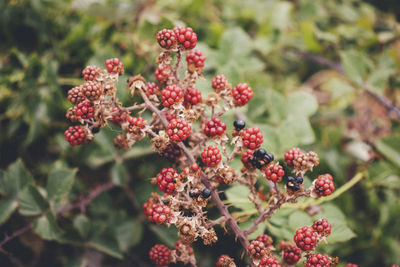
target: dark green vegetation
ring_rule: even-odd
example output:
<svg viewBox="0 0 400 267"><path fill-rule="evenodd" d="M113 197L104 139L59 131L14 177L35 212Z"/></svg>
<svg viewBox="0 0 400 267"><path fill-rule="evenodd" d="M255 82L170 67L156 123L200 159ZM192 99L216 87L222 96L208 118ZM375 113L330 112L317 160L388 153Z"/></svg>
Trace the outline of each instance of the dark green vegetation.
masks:
<svg viewBox="0 0 400 267"><path fill-rule="evenodd" d="M400 262L399 228L400 152L399 110L389 103L400 103L399 85L400 45L399 37L400 25L391 12L398 8L396 1L375 1L379 8L358 0L240 1L158 1L66 1L0 0L0 168L5 171L0 173L0 240L33 221L33 229L2 247L9 254L0 253L1 266L13 266L21 262L30 266L78 266L84 261L101 262L105 266L146 266L148 249L157 242L172 246L177 237L175 229L144 224L140 206L156 188L148 182L168 162L152 152L148 142L137 143L131 151L120 152L113 148L112 139L116 134L112 129L100 131L91 145L71 148L65 141L63 133L68 124L64 113L70 105L66 97L67 90L81 83L80 72L88 63L103 67L104 58L118 57L123 61L127 75L140 73L149 80L154 80L155 59L160 50L154 38L159 29L184 24L192 27L200 38L198 46L207 57L205 75L209 82L215 74L224 73L231 83L248 82L256 93L248 106L246 125L258 125L264 134L266 148L280 158L289 147L297 146L318 152L322 163L313 173L332 173L339 193L334 201L321 203L322 211L316 216L325 216L333 225L329 244L318 248L341 259L342 263L352 262L364 266L388 266ZM309 225L312 219L307 213L287 207L278 212L264 227L278 245L278 240L291 238L299 226ZM241 251L239 245L233 245L233 236L224 236L220 229L220 241L212 248L198 244L194 246L200 266L213 266L217 255L227 253L239 260ZM87 209L59 210L62 205L75 202L109 180L118 185L97 197ZM225 194L243 217L251 216L252 208L240 187L234 187ZM119 96L126 104L133 103L125 86L127 76L120 80ZM210 83L200 82L197 87L203 92L210 91ZM231 130L234 115L223 118ZM349 187L360 177L364 178L353 187ZM340 187L350 190L341 193Z"/></svg>

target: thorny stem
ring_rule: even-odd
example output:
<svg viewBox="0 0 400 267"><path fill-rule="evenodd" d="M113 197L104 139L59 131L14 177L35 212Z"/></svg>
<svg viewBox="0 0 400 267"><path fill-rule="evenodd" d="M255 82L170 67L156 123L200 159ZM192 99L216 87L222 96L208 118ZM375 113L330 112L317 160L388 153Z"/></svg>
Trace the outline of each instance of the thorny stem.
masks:
<svg viewBox="0 0 400 267"><path fill-rule="evenodd" d="M200 176L201 181L206 187L210 189L211 193L211 197L223 217L225 217L227 223L234 233L239 240L245 251L247 252L247 248L249 244L246 234L240 228L237 223L229 212L227 208L222 202L215 188L211 184L207 175L203 171ZM166 129L168 122L165 117L153 104L147 97L141 88L138 89L142 97L148 108L156 114L160 119ZM184 153L187 159L189 164L192 164L196 162L194 157L184 144L181 141L178 145ZM250 266L254 266L251 260L250 262Z"/></svg>
<svg viewBox="0 0 400 267"><path fill-rule="evenodd" d="M87 197L75 203L68 205L65 206L56 211L56 215L61 215L65 213L74 209L79 208L84 211L88 205L99 195L104 192L109 190L115 187L114 183L109 182L95 188L91 191ZM23 227L16 231L11 235L10 236L6 236L0 243L0 251L4 253L3 246L12 240L29 231L33 228L33 222L32 222Z"/></svg>

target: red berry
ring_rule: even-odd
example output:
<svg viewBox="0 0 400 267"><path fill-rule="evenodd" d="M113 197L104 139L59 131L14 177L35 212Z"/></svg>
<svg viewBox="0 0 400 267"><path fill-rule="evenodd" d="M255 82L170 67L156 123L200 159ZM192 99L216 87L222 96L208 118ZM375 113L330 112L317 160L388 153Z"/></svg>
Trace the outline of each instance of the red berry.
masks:
<svg viewBox="0 0 400 267"><path fill-rule="evenodd" d="M239 83L239 84L235 86L232 90L232 96L234 97L234 101L236 106L243 106L248 103L250 99L254 96L254 94L252 90L247 83Z"/></svg>
<svg viewBox="0 0 400 267"><path fill-rule="evenodd" d="M306 267L330 267L329 260L330 259L326 256L322 254L311 254L308 258L306 263Z"/></svg>
<svg viewBox="0 0 400 267"><path fill-rule="evenodd" d="M327 196L331 194L332 194L335 189L335 187L333 183L333 179L331 175L329 174L319 175L318 177L314 182L314 193L315 193L320 197Z"/></svg>
<svg viewBox="0 0 400 267"><path fill-rule="evenodd" d="M195 105L202 102L202 96L200 91L194 88L188 87L184 95L184 102L185 106Z"/></svg>
<svg viewBox="0 0 400 267"><path fill-rule="evenodd" d="M266 247L270 246L270 244L271 246L273 242L272 238L269 235L265 234L260 234L262 235L258 235L256 239L258 241L263 242Z"/></svg>
<svg viewBox="0 0 400 267"><path fill-rule="evenodd" d="M78 86L73 88L68 91L68 98L71 103L75 105L85 100L86 98L84 94L84 92L82 86Z"/></svg>
<svg viewBox="0 0 400 267"><path fill-rule="evenodd" d="M271 181L274 182L280 182L285 173L282 166L279 165L279 163L274 164L272 161L267 167L265 171L266 179Z"/></svg>
<svg viewBox="0 0 400 267"><path fill-rule="evenodd" d="M226 88L228 83L226 78L222 73L221 75L217 75L212 81L212 85L213 89L217 92L219 92L225 89Z"/></svg>
<svg viewBox="0 0 400 267"><path fill-rule="evenodd" d="M111 111L112 115L112 118L110 120L111 122L116 124L118 125L122 122L127 120L128 116L129 116L128 113L122 110L121 110L117 107L113 107Z"/></svg>
<svg viewBox="0 0 400 267"><path fill-rule="evenodd" d="M182 101L183 101L184 96L183 91L181 88L176 85L170 85L161 91L161 100L165 108L166 106L167 108L173 105Z"/></svg>
<svg viewBox="0 0 400 267"><path fill-rule="evenodd" d="M163 29L157 33L156 37L159 44L162 48L169 50L175 47L177 43L177 39L174 31L169 29Z"/></svg>
<svg viewBox="0 0 400 267"><path fill-rule="evenodd" d="M304 154L301 149L297 147L294 147L290 149L284 154L285 161L288 166L291 167L293 166L293 160L295 160L299 155L303 155Z"/></svg>
<svg viewBox="0 0 400 267"><path fill-rule="evenodd" d="M146 208L145 215L148 217L149 221L158 224L165 224L168 220L171 214L171 210L169 206L161 204L151 204L153 205L148 205Z"/></svg>
<svg viewBox="0 0 400 267"><path fill-rule="evenodd" d="M94 114L94 108L91 102L87 100L81 102L74 107L74 110L76 117L83 119L88 119L93 118Z"/></svg>
<svg viewBox="0 0 400 267"><path fill-rule="evenodd" d="M313 230L317 233L323 236L327 236L330 235L332 226L326 219L318 219L320 220L315 220L312 226Z"/></svg>
<svg viewBox="0 0 400 267"><path fill-rule="evenodd" d="M148 82L146 85L146 93L148 96L156 94L159 94L160 93L160 89L158 85L156 83L152 82Z"/></svg>
<svg viewBox="0 0 400 267"><path fill-rule="evenodd" d="M242 134L243 145L248 148L254 150L260 147L263 142L263 135L259 128L257 127L249 127L251 128L247 128Z"/></svg>
<svg viewBox="0 0 400 267"><path fill-rule="evenodd" d="M101 73L101 69L98 66L92 65L86 67L85 68L82 72L83 78L83 79L87 81L93 81L96 77L97 76Z"/></svg>
<svg viewBox="0 0 400 267"><path fill-rule="evenodd" d="M349 263L348 264L347 263L345 267L358 267L358 265L357 264ZM392 267L396 267L396 265L392 265Z"/></svg>
<svg viewBox="0 0 400 267"><path fill-rule="evenodd" d="M254 241L251 241L249 246L248 247L248 253L252 259L260 259L264 256L265 256L268 251L265 246L264 243L261 242L256 240L252 240Z"/></svg>
<svg viewBox="0 0 400 267"><path fill-rule="evenodd" d="M189 137L191 130L191 126L185 121L181 119L172 119L169 123L167 127L167 132L170 140L174 142L179 142L183 141L188 137Z"/></svg>
<svg viewBox="0 0 400 267"><path fill-rule="evenodd" d="M167 121L171 121L172 119L176 119L177 117L175 113L169 112L165 114L165 116L167 120Z"/></svg>
<svg viewBox="0 0 400 267"><path fill-rule="evenodd" d="M163 150L162 155L164 157L170 161L173 162L175 162L177 158L179 158L181 155L181 151L179 147L176 143L171 143Z"/></svg>
<svg viewBox="0 0 400 267"><path fill-rule="evenodd" d="M124 70L123 63L117 58L113 58L105 60L105 65L108 72L109 73L117 74L122 75L124 74Z"/></svg>
<svg viewBox="0 0 400 267"><path fill-rule="evenodd" d="M216 263L216 267L228 267L235 266L234 263L233 259L227 255L223 254L224 255L221 255L218 259Z"/></svg>
<svg viewBox="0 0 400 267"><path fill-rule="evenodd" d="M196 33L193 32L192 28L175 27L174 30L178 42L180 46L180 48L187 50L192 49L196 46L197 41L197 37Z"/></svg>
<svg viewBox="0 0 400 267"><path fill-rule="evenodd" d="M281 267L281 265L277 259L273 256L264 256L260 261L257 267Z"/></svg>
<svg viewBox="0 0 400 267"><path fill-rule="evenodd" d="M170 70L167 66L163 65L159 65L155 71L154 70L154 74L156 78L161 85L165 84L167 82L168 78L170 75Z"/></svg>
<svg viewBox="0 0 400 267"><path fill-rule="evenodd" d="M146 121L141 117L137 117L129 116L128 115L127 120L129 124L127 128L127 132L135 134L139 134L141 129L142 129L145 127Z"/></svg>
<svg viewBox="0 0 400 267"><path fill-rule="evenodd" d="M284 246L283 251L283 261L290 265L295 265L301 258L301 250L297 246L290 244L288 244Z"/></svg>
<svg viewBox="0 0 400 267"><path fill-rule="evenodd" d="M91 101L95 101L98 100L103 93L103 91L100 85L96 82L92 81L88 81L82 85L82 91L84 95L87 99Z"/></svg>
<svg viewBox="0 0 400 267"><path fill-rule="evenodd" d="M251 160L253 157L254 151L252 150L248 150L242 154L241 159L242 162L245 167L245 168L252 169L253 167L252 163L251 165Z"/></svg>
<svg viewBox="0 0 400 267"><path fill-rule="evenodd" d="M192 50L186 55L186 59L188 66L188 68L192 68L201 69L204 67L204 63L206 59L206 58L200 50Z"/></svg>
<svg viewBox="0 0 400 267"><path fill-rule="evenodd" d="M317 242L317 234L313 231L311 227L306 226L301 228L297 229L294 237L294 241L298 247L304 251L308 251L312 249L316 246Z"/></svg>
<svg viewBox="0 0 400 267"><path fill-rule="evenodd" d="M202 153L201 154L202 160L204 164L209 167L213 167L219 164L221 160L221 155L219 149L215 146L211 145L211 146L206 147Z"/></svg>
<svg viewBox="0 0 400 267"><path fill-rule="evenodd" d="M71 146L79 145L86 141L87 131L83 126L78 125L76 126L70 126L64 133L67 142L69 142Z"/></svg>
<svg viewBox="0 0 400 267"><path fill-rule="evenodd" d="M152 262L158 267L166 267L170 264L171 260L170 258L171 252L172 251L165 246L161 244L156 244L158 245L153 246L150 251L149 253L149 257Z"/></svg>
<svg viewBox="0 0 400 267"><path fill-rule="evenodd" d="M156 178L157 182L157 185L160 191L164 192L168 194L172 194L175 192L176 184L178 181L182 180L182 177L175 169L171 168L163 168Z"/></svg>
<svg viewBox="0 0 400 267"><path fill-rule="evenodd" d="M204 132L207 136L212 137L217 135L219 136L225 133L226 127L225 123L220 120L221 119L215 118L209 121L208 121L204 128Z"/></svg>

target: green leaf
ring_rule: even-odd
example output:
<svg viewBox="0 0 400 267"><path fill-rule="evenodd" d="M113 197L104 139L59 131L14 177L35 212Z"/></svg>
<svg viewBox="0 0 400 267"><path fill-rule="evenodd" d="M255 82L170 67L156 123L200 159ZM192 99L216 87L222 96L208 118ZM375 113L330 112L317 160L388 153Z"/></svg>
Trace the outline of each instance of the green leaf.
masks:
<svg viewBox="0 0 400 267"><path fill-rule="evenodd" d="M18 193L29 183L33 181L31 174L27 171L22 161L19 159L9 166L7 172L3 172L0 176L0 189L2 193L10 197L17 197Z"/></svg>
<svg viewBox="0 0 400 267"><path fill-rule="evenodd" d="M270 115L271 119L274 123L278 123L285 118L287 114L286 101L283 95L274 90L269 90L267 93L267 105Z"/></svg>
<svg viewBox="0 0 400 267"><path fill-rule="evenodd" d="M295 115L297 114L292 114L284 121L282 123L279 130L280 136L279 134L280 139L281 147L284 150L294 146L312 144L315 140L315 136L313 130L309 121L306 117Z"/></svg>
<svg viewBox="0 0 400 267"><path fill-rule="evenodd" d="M15 210L18 206L18 202L16 200L10 199L1 199L0 202L0 225L6 221L9 217Z"/></svg>
<svg viewBox="0 0 400 267"><path fill-rule="evenodd" d="M49 207L48 203L35 186L31 185L30 185L20 192L18 196L19 210L20 214L24 215L25 216L32 216L41 214L44 211Z"/></svg>
<svg viewBox="0 0 400 267"><path fill-rule="evenodd" d="M71 189L74 182L75 176L77 170L75 169L55 169L57 170L52 170L49 174L46 190L47 190L48 198L54 200L59 200L63 198L68 194Z"/></svg>
<svg viewBox="0 0 400 267"><path fill-rule="evenodd" d="M74 228L78 230L79 234L84 238L87 238L90 230L90 222L88 218L84 215L80 214L75 217L73 222Z"/></svg>
<svg viewBox="0 0 400 267"><path fill-rule="evenodd" d="M281 148L280 145L280 141L279 136L276 130L271 126L270 125L258 124L258 126L263 134L264 138L264 140L263 147L266 148L268 152L275 154L279 153Z"/></svg>
<svg viewBox="0 0 400 267"><path fill-rule="evenodd" d="M125 183L127 172L125 165L122 163L115 163L111 169L110 171L111 173L111 179L114 184L122 187L126 184Z"/></svg>
<svg viewBox="0 0 400 267"><path fill-rule="evenodd" d="M385 138L381 139L376 142L376 146L379 152L383 154L387 159L395 164L400 167L400 137L398 136L392 136Z"/></svg>
<svg viewBox="0 0 400 267"><path fill-rule="evenodd" d="M293 8L293 4L287 1L278 1L280 2L275 2L275 3L271 12L271 16L270 21L272 26L279 29L283 30L287 29L290 25L291 21L291 13Z"/></svg>
<svg viewBox="0 0 400 267"><path fill-rule="evenodd" d="M301 227L312 225L313 222L310 216L305 213L306 212L300 211L295 211L289 216L288 223L290 228L295 231L296 230Z"/></svg>
<svg viewBox="0 0 400 267"><path fill-rule="evenodd" d="M143 225L134 221L130 220L125 222L120 225L115 229L116 233L116 237L120 247L121 251L125 252L129 250L132 246L134 246L140 242L142 238L143 232Z"/></svg>
<svg viewBox="0 0 400 267"><path fill-rule="evenodd" d="M49 240L55 240L61 235L61 231L58 226L56 220L56 219L53 213L49 211L45 214L35 220L34 223L33 230L44 239Z"/></svg>
<svg viewBox="0 0 400 267"><path fill-rule="evenodd" d="M150 225L150 230L157 235L158 238L166 245L170 247L173 247L178 238L177 237L177 229L174 227L167 228L155 225Z"/></svg>
<svg viewBox="0 0 400 267"><path fill-rule="evenodd" d="M316 99L315 96L309 93L302 91L297 91L290 94L289 95L287 101L288 117L291 114L301 115L307 117L312 115L316 112L318 108L318 104Z"/></svg>
<svg viewBox="0 0 400 267"><path fill-rule="evenodd" d="M260 223L257 227L255 231L248 236L248 238L249 240L254 239L256 239L258 235L264 234L265 230L267 226L265 223ZM253 221L251 220L247 220L247 221L240 223L239 222L239 227L243 230L247 230L253 223Z"/></svg>
<svg viewBox="0 0 400 267"><path fill-rule="evenodd" d="M236 185L231 187L225 191L225 194L229 202L233 204L234 206L243 210L250 209L254 208L254 204L249 200L248 196L251 194L249 189L245 186L241 185Z"/></svg>
<svg viewBox="0 0 400 267"><path fill-rule="evenodd" d="M341 58L344 70L348 78L360 85L364 82L366 77L369 72L373 67L372 61L366 56L360 52L352 50L346 51L341 52Z"/></svg>
<svg viewBox="0 0 400 267"><path fill-rule="evenodd" d="M317 52L321 51L322 47L321 46L318 42L315 37L316 29L314 22L310 21L306 22L304 22L300 23L300 28L303 41L305 45L308 50L313 52Z"/></svg>
<svg viewBox="0 0 400 267"><path fill-rule="evenodd" d="M122 253L121 253L117 242L114 237L103 234L95 237L90 241L87 244L88 246L98 250L118 259L122 259L123 257Z"/></svg>

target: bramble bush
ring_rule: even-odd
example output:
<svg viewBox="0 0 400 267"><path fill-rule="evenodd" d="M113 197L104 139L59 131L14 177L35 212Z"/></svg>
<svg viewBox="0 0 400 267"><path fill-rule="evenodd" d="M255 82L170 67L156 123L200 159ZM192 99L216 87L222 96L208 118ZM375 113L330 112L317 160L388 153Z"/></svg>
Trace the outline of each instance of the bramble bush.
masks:
<svg viewBox="0 0 400 267"><path fill-rule="evenodd" d="M395 105L398 100L398 24L394 18L361 1L304 1L296 3L285 1L233 1L227 5L211 0L207 10L191 1L171 8L168 2L106 3L33 3L29 1L11 4L1 11L6 26L0 34L8 37L0 75L1 139L0 206L0 222L4 239L0 240L1 260L6 265L104 265L165 266L169 265L215 266L271 266L303 264L307 266L358 266L390 265L399 261L398 222L399 155L398 124L400 109ZM16 21L17 14L26 14L31 19ZM196 29L172 26L183 25L177 17ZM31 49L21 40L22 36L31 40ZM71 125L67 126L63 117L65 112ZM60 10L65 10L68 15L58 16ZM135 11L135 20L131 22L131 11ZM16 38L21 31L28 33Z"/></svg>

